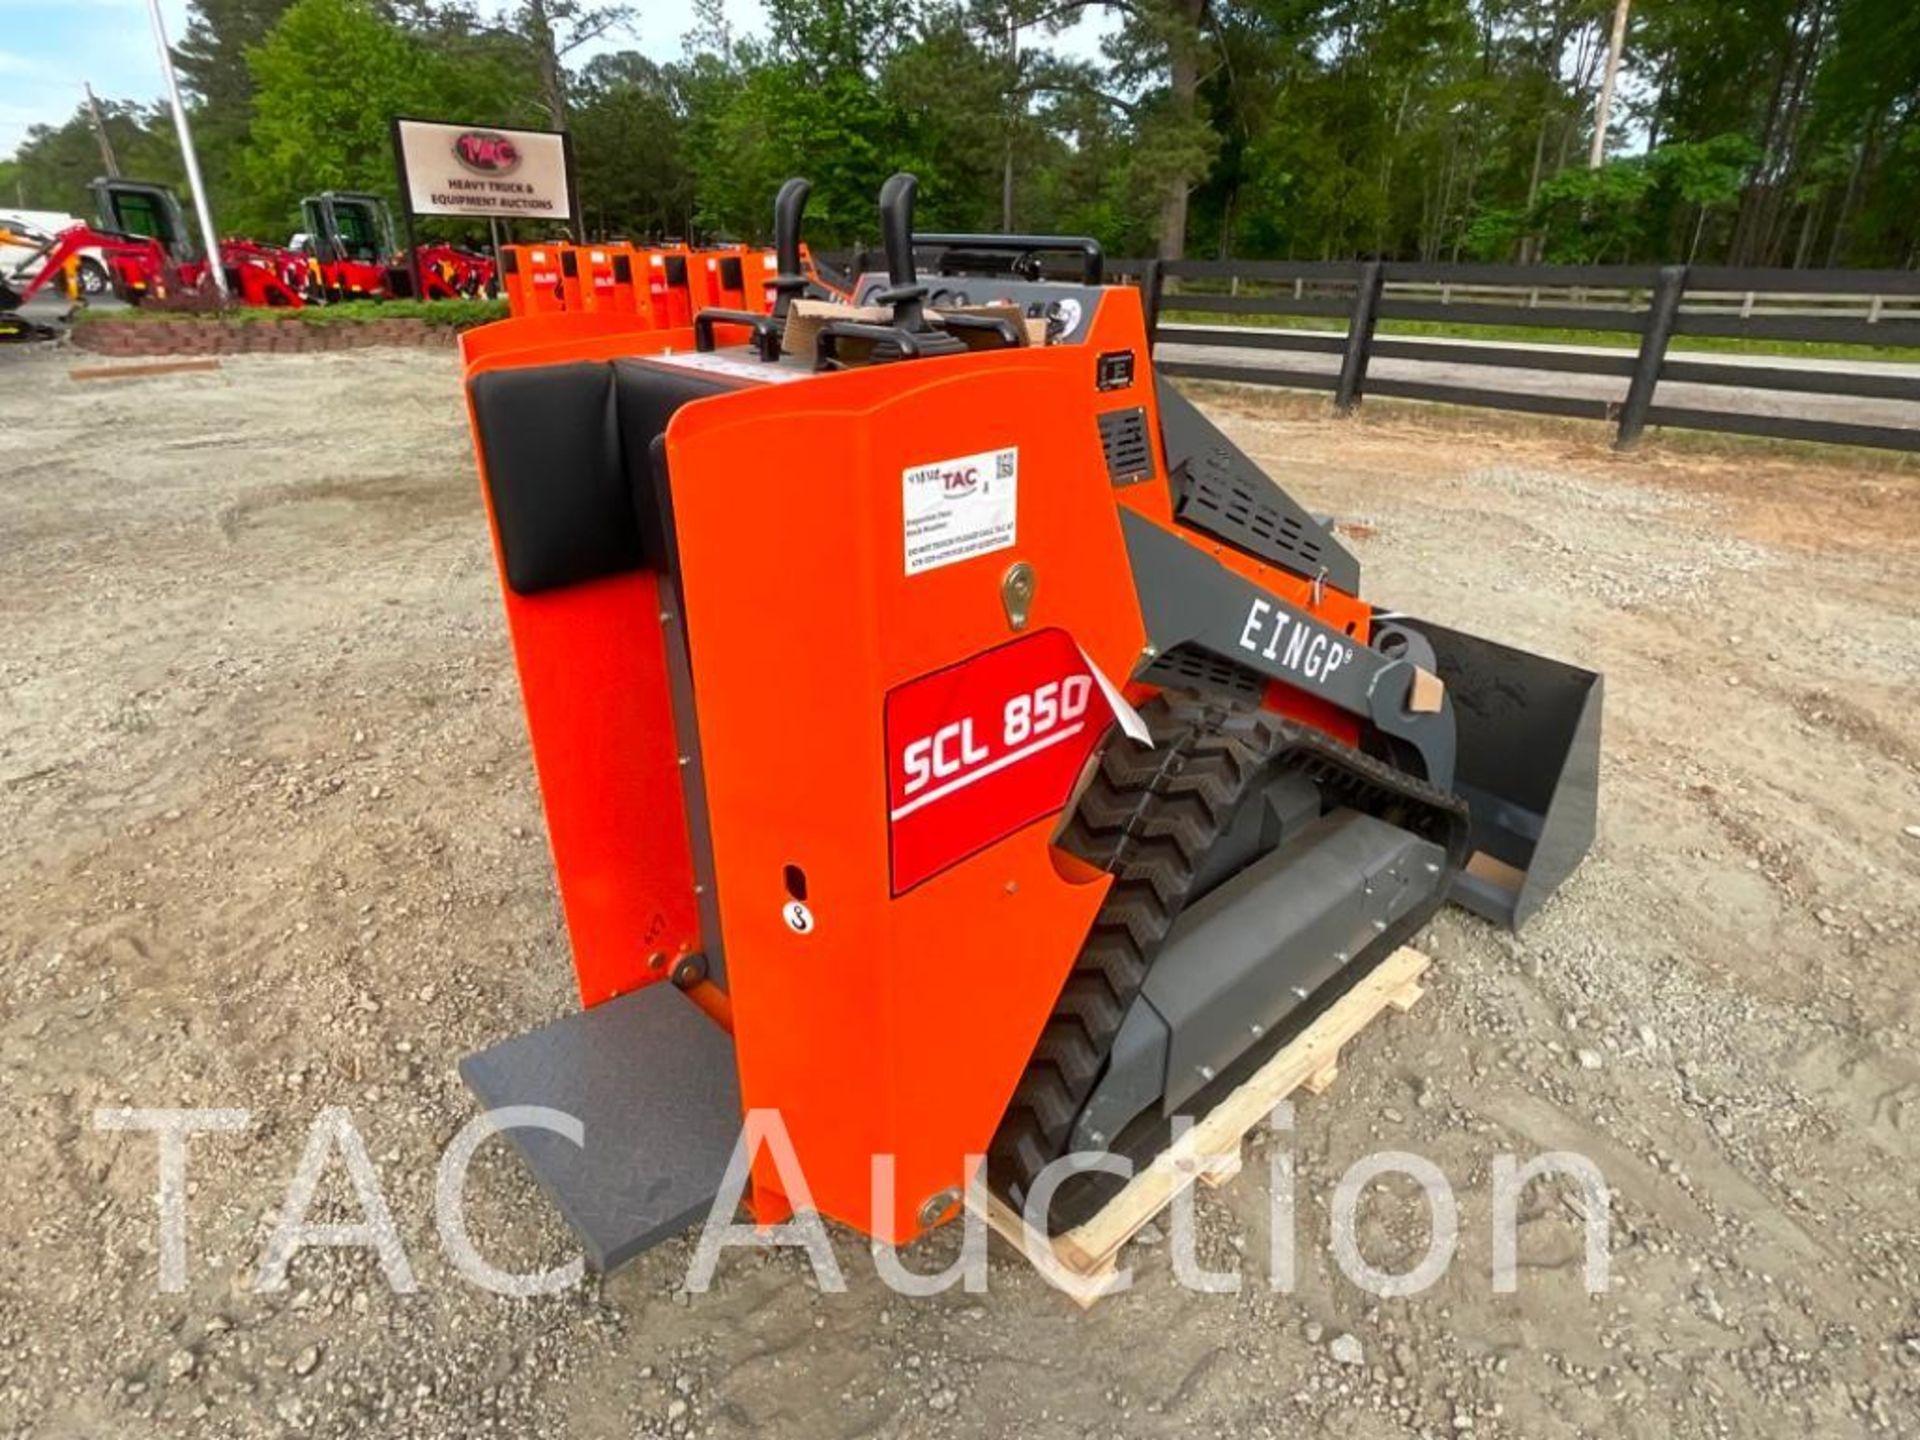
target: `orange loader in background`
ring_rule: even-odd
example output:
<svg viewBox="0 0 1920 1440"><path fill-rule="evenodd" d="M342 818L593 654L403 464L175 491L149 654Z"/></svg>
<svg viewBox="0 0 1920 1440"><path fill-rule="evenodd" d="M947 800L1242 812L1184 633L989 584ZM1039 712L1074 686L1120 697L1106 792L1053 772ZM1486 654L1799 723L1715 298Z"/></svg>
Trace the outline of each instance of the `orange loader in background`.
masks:
<svg viewBox="0 0 1920 1440"><path fill-rule="evenodd" d="M638 246L619 241L591 243L547 242L503 246L503 287L513 316L589 311L633 315L655 328L685 328L702 308L717 308L769 313L780 268L775 250L735 245L697 248L680 245ZM803 246L800 267L818 294L839 294L823 280Z"/></svg>

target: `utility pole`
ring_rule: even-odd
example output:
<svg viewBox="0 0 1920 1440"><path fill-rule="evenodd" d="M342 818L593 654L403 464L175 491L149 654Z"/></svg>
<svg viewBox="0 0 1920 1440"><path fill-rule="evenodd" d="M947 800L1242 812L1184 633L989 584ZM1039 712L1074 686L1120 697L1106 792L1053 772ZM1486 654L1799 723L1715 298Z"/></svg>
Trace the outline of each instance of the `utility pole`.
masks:
<svg viewBox="0 0 1920 1440"><path fill-rule="evenodd" d="M1597 170L1603 165L1612 102L1625 39L1631 0L1617 0L1613 17L1608 52L1596 109L1595 124L1589 160L1589 170Z"/></svg>
<svg viewBox="0 0 1920 1440"><path fill-rule="evenodd" d="M88 110L106 175L110 178L118 178L121 174L97 99L91 89L90 82L83 82Z"/></svg>
<svg viewBox="0 0 1920 1440"><path fill-rule="evenodd" d="M1020 112L1019 77L1019 26L1017 15L1010 10L1007 23L1007 55L1011 89L1004 144L1002 200L1002 230L1006 233L1014 232L1014 198L1015 182L1014 163L1015 133Z"/></svg>
<svg viewBox="0 0 1920 1440"><path fill-rule="evenodd" d="M181 144L184 163L206 252L208 271L223 302L231 299L215 227L172 62L169 43L158 0L147 0L162 72L165 78L175 124Z"/></svg>

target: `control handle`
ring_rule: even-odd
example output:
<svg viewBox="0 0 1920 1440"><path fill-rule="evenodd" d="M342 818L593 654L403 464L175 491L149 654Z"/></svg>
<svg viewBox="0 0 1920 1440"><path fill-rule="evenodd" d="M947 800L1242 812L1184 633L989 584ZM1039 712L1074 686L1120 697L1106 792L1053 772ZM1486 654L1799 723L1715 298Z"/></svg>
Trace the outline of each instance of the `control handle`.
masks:
<svg viewBox="0 0 1920 1440"><path fill-rule="evenodd" d="M775 201L774 231L777 273L772 283L774 294L772 317L777 323L784 323L793 300L805 293L809 282L802 271L800 247L803 218L812 185L805 178L795 177L787 180L780 188Z"/></svg>
<svg viewBox="0 0 1920 1440"><path fill-rule="evenodd" d="M706 307L695 316L693 327L697 352L710 353L716 348L715 326L719 324L747 326L752 330L752 344L759 359L770 363L778 360L782 352L782 326L772 317L754 312Z"/></svg>
<svg viewBox="0 0 1920 1440"><path fill-rule="evenodd" d="M913 213L918 181L912 173L900 172L890 177L881 190L879 204L883 246L888 266L889 287L873 297L875 301L893 306L892 324L897 328L918 333L930 328L924 314L925 286L918 282L913 249Z"/></svg>

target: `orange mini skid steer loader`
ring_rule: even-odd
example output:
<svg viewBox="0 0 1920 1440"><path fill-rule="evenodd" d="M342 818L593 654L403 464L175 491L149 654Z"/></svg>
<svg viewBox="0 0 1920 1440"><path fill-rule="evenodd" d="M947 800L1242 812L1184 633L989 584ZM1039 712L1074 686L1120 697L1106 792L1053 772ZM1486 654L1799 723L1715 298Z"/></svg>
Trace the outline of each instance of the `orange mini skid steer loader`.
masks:
<svg viewBox="0 0 1920 1440"><path fill-rule="evenodd" d="M1522 922L1578 864L1594 834L1601 677L1367 604L1353 555L1154 372L1138 292L1104 285L1099 246L1075 238L914 235L912 176L894 176L880 197L888 272L857 279L862 311L798 310L803 181L780 192L773 313L705 310L678 329L597 313L510 319L465 337L467 393L536 767L585 1010L466 1058L462 1075L487 1106L546 1105L580 1121L579 1141L536 1127L509 1132L601 1268L613 1266L709 1212L749 1112L777 1111L807 1193L763 1149L753 1157L748 1204L761 1224L803 1205L896 1244L950 1218L977 1167L1016 1206L1038 1198L1054 1231L1084 1219L1118 1183L1088 1160L1156 1154L1176 1113L1198 1115L1451 899L1509 926ZM891 1198L876 1193L875 1157L892 1156Z"/></svg>

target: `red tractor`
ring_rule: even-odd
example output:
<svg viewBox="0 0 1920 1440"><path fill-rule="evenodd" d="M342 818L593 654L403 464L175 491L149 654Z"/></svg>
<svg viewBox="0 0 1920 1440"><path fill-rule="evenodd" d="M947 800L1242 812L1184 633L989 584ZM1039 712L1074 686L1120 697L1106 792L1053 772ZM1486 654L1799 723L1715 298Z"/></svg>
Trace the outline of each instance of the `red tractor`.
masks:
<svg viewBox="0 0 1920 1440"><path fill-rule="evenodd" d="M0 296L0 308L14 310L45 290L71 294L88 287L68 285L69 273L78 281L85 259L94 258L105 268L107 285L130 304L193 290L205 279L205 267L196 258L175 198L162 187L105 179L92 183L99 224L74 223L52 234L31 237L39 242L31 255L14 267ZM9 238L25 243L29 237L9 234Z"/></svg>
<svg viewBox="0 0 1920 1440"><path fill-rule="evenodd" d="M170 264L164 247L147 237L103 233L83 223L72 225L50 236L36 236L0 229L0 243L37 244L37 248L0 283L0 309L13 311L49 287L58 293L68 293L65 278L71 268L78 277L78 266L90 252L107 267L111 287L126 296L142 298L149 293L165 291Z"/></svg>
<svg viewBox="0 0 1920 1440"><path fill-rule="evenodd" d="M395 236L390 209L382 196L361 192L328 191L300 202L307 238L311 283L326 300L412 298L412 274ZM430 300L479 296L494 293L494 265L489 257L442 242L431 242L415 247L423 298Z"/></svg>
<svg viewBox="0 0 1920 1440"><path fill-rule="evenodd" d="M144 182L102 178L91 184L101 231L86 230L78 244L119 245L124 256L109 255L116 291L133 303L172 291L199 291L210 282L207 262L192 238L177 198L168 187ZM305 262L292 250L238 237L222 239L219 256L232 298L250 306L297 307L304 303Z"/></svg>

